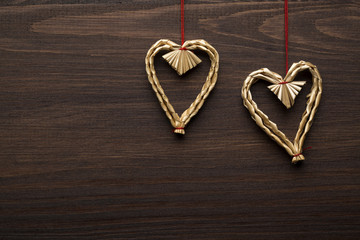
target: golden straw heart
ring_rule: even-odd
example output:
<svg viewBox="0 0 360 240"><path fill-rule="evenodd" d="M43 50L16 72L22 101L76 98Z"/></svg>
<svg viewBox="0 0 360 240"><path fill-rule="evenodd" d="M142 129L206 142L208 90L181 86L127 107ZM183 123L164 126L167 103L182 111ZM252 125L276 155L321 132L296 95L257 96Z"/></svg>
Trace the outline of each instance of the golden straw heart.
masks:
<svg viewBox="0 0 360 240"><path fill-rule="evenodd" d="M322 92L322 80L320 75L316 66L308 62L301 61L292 65L284 79L279 75L265 68L252 72L246 79L242 88L242 92L243 104L249 111L256 124L262 129L275 141L287 151L292 157L292 163L296 163L305 159L303 155L302 156L303 145L306 135L310 129L312 122L320 101ZM293 143L288 139L285 134L278 129L276 124L269 119L258 107L256 103L253 101L250 89L252 85L261 79L271 83L272 85L267 88L274 92L287 108L289 108L293 105L295 97L300 90L304 82L292 82L298 73L305 70L311 71L313 84L310 92L307 96L308 100L306 105L306 109L302 116L297 132Z"/></svg>
<svg viewBox="0 0 360 240"><path fill-rule="evenodd" d="M216 50L210 44L203 40L195 40L187 41L181 46L169 40L163 39L156 42L149 50L145 58L146 70L149 82L150 82L162 107L174 128L174 133L185 134L184 128L190 120L200 109L211 91L214 87L217 80L219 64L219 56ZM201 60L197 58L195 54L190 51L199 49L205 52L209 55L211 62L210 70L200 93L197 96L194 102L182 113L181 117L176 113L164 91L156 75L156 72L154 66L154 58L157 53L164 50L172 52L164 55L163 58L168 61L171 66L181 75L198 64Z"/></svg>

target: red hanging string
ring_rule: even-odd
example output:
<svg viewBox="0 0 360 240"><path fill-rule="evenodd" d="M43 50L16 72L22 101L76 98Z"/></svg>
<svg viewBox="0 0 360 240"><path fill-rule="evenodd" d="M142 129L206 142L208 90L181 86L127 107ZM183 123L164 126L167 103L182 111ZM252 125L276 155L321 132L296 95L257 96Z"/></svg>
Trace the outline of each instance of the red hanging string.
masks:
<svg viewBox="0 0 360 240"><path fill-rule="evenodd" d="M284 24L285 26L285 47L286 63L286 74L288 71L288 0L285 0L284 3L284 12L285 18L284 16L285 20Z"/></svg>
<svg viewBox="0 0 360 240"><path fill-rule="evenodd" d="M181 0L181 40L183 46L184 43L184 0Z"/></svg>

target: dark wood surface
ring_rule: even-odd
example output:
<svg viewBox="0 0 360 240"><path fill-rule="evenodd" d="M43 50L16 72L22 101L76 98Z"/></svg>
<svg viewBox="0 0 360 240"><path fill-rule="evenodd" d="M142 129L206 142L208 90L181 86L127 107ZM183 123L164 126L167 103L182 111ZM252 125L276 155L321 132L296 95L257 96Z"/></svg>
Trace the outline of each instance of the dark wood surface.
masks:
<svg viewBox="0 0 360 240"><path fill-rule="evenodd" d="M185 137L175 135L148 82L145 70L144 58L151 45L163 37L180 42L180 1L56 0L1 0L0 5L0 239L204 239L230 240L235 239L360 239L360 110L359 106L360 76L359 46L360 2L356 0L290 1L289 61L307 60L318 66L323 79L323 97L312 128L305 142L305 147L313 146L304 153L306 160L301 165L293 166L289 155L257 127L242 104L240 89L249 72L264 67L283 75L285 71L283 28L283 1L186 0L186 39L205 39L215 47L221 56L218 82L203 108L187 127ZM203 53L196 52L204 62L181 79L158 55L155 62L158 76L175 108L182 113L199 91L209 68L209 61ZM261 81L252 88L253 95L260 108L272 118L286 134L293 138L306 102L306 96L312 83L308 72L297 76L309 82L301 92L294 107L288 112Z"/></svg>

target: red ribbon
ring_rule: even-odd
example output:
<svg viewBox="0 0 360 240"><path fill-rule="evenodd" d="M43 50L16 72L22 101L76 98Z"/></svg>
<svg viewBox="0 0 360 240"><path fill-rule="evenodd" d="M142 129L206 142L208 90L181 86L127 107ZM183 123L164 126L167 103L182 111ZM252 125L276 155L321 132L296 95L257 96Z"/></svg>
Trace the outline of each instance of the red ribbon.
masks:
<svg viewBox="0 0 360 240"><path fill-rule="evenodd" d="M295 157L302 155L303 150L304 151L312 148L311 146L308 147L303 149L302 152L294 155L292 156Z"/></svg>
<svg viewBox="0 0 360 240"><path fill-rule="evenodd" d="M184 127L177 127L173 129L173 133L174 132L178 129L184 129Z"/></svg>
<svg viewBox="0 0 360 240"><path fill-rule="evenodd" d="M285 24L285 47L286 63L286 74L288 71L288 0L285 0L284 3L284 7L285 21L284 26Z"/></svg>
<svg viewBox="0 0 360 240"><path fill-rule="evenodd" d="M184 43L184 0L181 0L181 40L183 46Z"/></svg>

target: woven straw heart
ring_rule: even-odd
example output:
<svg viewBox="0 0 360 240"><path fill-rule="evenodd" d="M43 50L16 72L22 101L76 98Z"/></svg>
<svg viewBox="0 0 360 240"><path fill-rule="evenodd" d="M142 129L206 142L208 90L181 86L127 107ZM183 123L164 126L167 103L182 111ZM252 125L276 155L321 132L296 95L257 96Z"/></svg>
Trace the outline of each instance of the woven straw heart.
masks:
<svg viewBox="0 0 360 240"><path fill-rule="evenodd" d="M279 75L265 68L252 72L246 79L242 88L243 104L248 110L258 126L265 131L268 135L288 152L292 157L292 163L296 163L305 159L302 153L303 144L306 136L312 124L314 116L318 107L321 98L322 88L322 80L316 66L308 62L301 61L293 64L286 75L284 79ZM269 120L268 116L263 113L257 106L257 105L253 100L250 90L251 86L259 80L264 80L274 85L291 83L299 72L303 71L307 70L311 71L313 84L309 93L305 111L302 116L297 132L293 143L288 139L285 134L278 129L276 124ZM290 97L294 100L296 96L297 92Z"/></svg>
<svg viewBox="0 0 360 240"><path fill-rule="evenodd" d="M174 133L185 134L184 128L190 120L200 109L211 91L214 87L217 80L219 64L219 56L217 52L210 44L203 40L195 40L187 41L181 46L169 40L163 39L156 42L149 50L145 58L146 70L149 82L151 83L153 90L154 90L162 108L165 112L171 123L174 128ZM209 72L205 82L200 92L193 103L182 113L181 117L176 113L164 91L156 75L156 72L154 66L154 56L162 50L171 51L182 50L180 49L193 50L201 50L207 53L211 61L211 64Z"/></svg>

